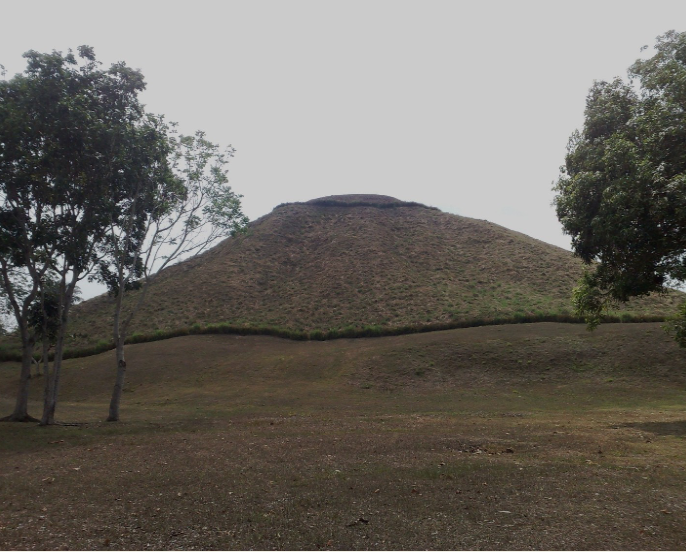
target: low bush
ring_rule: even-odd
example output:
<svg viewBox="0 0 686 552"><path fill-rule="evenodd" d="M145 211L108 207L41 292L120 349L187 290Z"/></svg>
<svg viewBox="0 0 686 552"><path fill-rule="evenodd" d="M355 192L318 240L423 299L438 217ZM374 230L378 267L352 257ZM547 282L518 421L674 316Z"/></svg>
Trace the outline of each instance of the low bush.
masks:
<svg viewBox="0 0 686 552"><path fill-rule="evenodd" d="M17 349L4 346L0 346L0 362L21 362L22 358L21 351Z"/></svg>
<svg viewBox="0 0 686 552"><path fill-rule="evenodd" d="M327 339L327 337L330 339L330 336L328 336L323 331L319 330L314 330L309 333L309 338L310 340L323 341Z"/></svg>

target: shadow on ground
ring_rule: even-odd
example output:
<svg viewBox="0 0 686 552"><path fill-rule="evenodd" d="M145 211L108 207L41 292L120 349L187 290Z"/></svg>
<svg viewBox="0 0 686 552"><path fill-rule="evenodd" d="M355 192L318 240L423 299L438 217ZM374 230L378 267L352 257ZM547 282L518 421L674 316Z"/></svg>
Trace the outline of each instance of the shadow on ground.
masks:
<svg viewBox="0 0 686 552"><path fill-rule="evenodd" d="M686 437L686 420L682 420L680 421L650 422L640 422L624 424L624 427L628 427L644 431L663 436L675 436Z"/></svg>

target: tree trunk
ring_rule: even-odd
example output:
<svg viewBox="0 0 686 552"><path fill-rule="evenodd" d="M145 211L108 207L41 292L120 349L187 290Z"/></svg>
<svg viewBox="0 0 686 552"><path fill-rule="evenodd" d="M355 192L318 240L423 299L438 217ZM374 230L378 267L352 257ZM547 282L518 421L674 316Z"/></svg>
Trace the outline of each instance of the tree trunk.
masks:
<svg viewBox="0 0 686 552"><path fill-rule="evenodd" d="M40 422L40 425L53 425L55 422L55 410L57 407L57 389L59 388L61 357L58 361L56 357L52 365L52 373L47 379L45 386L45 401L43 405L43 415ZM57 356L57 351L55 351L55 356Z"/></svg>
<svg viewBox="0 0 686 552"><path fill-rule="evenodd" d="M45 379L43 399L44 409L52 395L53 381L53 375L50 370L47 362L44 366L44 375Z"/></svg>
<svg viewBox="0 0 686 552"><path fill-rule="evenodd" d="M49 370L49 353L50 345L48 341L44 339L43 350L43 359L42 357L43 365L43 374L47 377Z"/></svg>
<svg viewBox="0 0 686 552"><path fill-rule="evenodd" d="M39 425L53 425L55 422L55 414L59 384L60 373L63 349L63 336L59 336L57 340L52 372L48 377L46 374L46 391L45 395L43 415Z"/></svg>
<svg viewBox="0 0 686 552"><path fill-rule="evenodd" d="M40 426L55 424L55 414L59 385L62 361L68 316L75 286L76 286L76 279L74 279L60 295L60 323L56 338L52 372L51 376L46 384L46 395L44 405L43 415L40 422Z"/></svg>
<svg viewBox="0 0 686 552"><path fill-rule="evenodd" d="M126 363L124 351L124 339L119 337L116 341L117 374L109 409L109 415L106 421L119 421L120 402L125 380L126 368Z"/></svg>
<svg viewBox="0 0 686 552"><path fill-rule="evenodd" d="M112 423L120 420L120 403L125 380L126 368L126 364L124 346L126 331L133 315L133 312L130 317L122 323L121 319L123 306L123 299L125 286L125 282L123 270L123 263L119 265L118 286L113 323L113 337L115 345L117 365L116 379L111 399L107 421ZM143 292L145 295L146 288Z"/></svg>
<svg viewBox="0 0 686 552"><path fill-rule="evenodd" d="M29 340L29 343L25 343L22 348L22 363L20 375L20 384L14 411L11 415L1 419L2 421L25 422L35 422L39 421L28 414L29 383L31 376L31 367L33 359L33 342Z"/></svg>

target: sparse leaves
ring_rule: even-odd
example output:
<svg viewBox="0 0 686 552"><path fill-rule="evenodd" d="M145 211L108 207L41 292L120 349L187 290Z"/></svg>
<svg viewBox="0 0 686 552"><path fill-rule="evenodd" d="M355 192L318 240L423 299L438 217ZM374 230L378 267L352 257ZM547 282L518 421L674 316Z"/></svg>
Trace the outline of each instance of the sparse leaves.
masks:
<svg viewBox="0 0 686 552"><path fill-rule="evenodd" d="M668 319L663 327L675 340L682 347L686 347L686 301L679 306L676 314Z"/></svg>
<svg viewBox="0 0 686 552"><path fill-rule="evenodd" d="M173 263L200 253L246 225L248 220L241 211L240 196L234 193L228 184L225 166L235 151L230 147L222 152L218 146L208 141L201 130L192 136L175 136L174 125L166 125L162 119L149 116L144 122L140 123L136 141L130 143L130 152L148 152L145 163L137 166L142 168L129 183L129 192L120 205L122 215L111 222L96 278L105 283L115 300L113 332L118 364L117 378L110 406L109 421L119 420L119 406L125 373L124 344L130 324L145 300L147 292L157 273ZM132 290L141 290L137 297L125 304L123 295Z"/></svg>
<svg viewBox="0 0 686 552"><path fill-rule="evenodd" d="M589 330L595 330L600 324L610 308L617 306L617 301L601 291L596 282L593 275L587 271L582 278L578 286L573 290L572 301L575 310L575 314L583 318L587 324Z"/></svg>

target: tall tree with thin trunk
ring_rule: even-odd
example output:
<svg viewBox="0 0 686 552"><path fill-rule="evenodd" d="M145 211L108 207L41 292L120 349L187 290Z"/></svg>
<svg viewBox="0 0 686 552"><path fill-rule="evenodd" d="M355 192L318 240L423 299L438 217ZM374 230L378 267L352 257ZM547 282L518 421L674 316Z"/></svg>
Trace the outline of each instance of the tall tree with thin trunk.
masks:
<svg viewBox="0 0 686 552"><path fill-rule="evenodd" d="M102 245L111 224L117 224L121 204L126 202L136 175L149 169L130 148L131 128L145 115L137 97L145 86L142 75L119 62L102 71L91 47L78 47L78 59L74 54L26 52L27 70L0 84L0 282L12 305L23 346L20 399L11 419L20 419L26 402L25 376L30 375L30 359L35 340L27 324L29 309L39 292L48 271L56 277L58 306L53 369L49 379L41 424L54 423L67 323L77 284L99 265ZM25 281L25 293L16 293L18 276Z"/></svg>
<svg viewBox="0 0 686 552"><path fill-rule="evenodd" d="M113 336L116 353L116 376L107 421L120 420L120 406L127 366L124 347L131 323L144 301L159 272L176 261L200 254L218 241L243 229L248 221L241 209L240 197L228 184L226 164L235 151L230 146L223 151L216 145L206 140L204 133L198 132L193 136L169 137L170 152L169 158L173 176L150 174L138 181L133 194L128 199L119 225L111 225L106 249L107 254L100 265L99 279L107 284L114 301ZM126 295L130 293L131 297L125 302Z"/></svg>
<svg viewBox="0 0 686 552"><path fill-rule="evenodd" d="M30 309L35 300L38 290L38 285L27 276L26 272L13 264L9 258L0 257L0 274L6 295L6 300L9 304L17 324L17 332L21 340L22 356L19 386L13 412L8 416L1 419L5 421L28 422L38 420L30 415L28 411L29 385L31 377L31 367L35 342L35 332L29 322Z"/></svg>
<svg viewBox="0 0 686 552"><path fill-rule="evenodd" d="M40 342L42 350L40 362L37 362L37 375L41 373L41 363L43 366L43 373L46 377L45 394L50 392L50 377L49 353L51 348L55 343L60 324L59 317L59 282L54 279L50 273L43 278L39 296L31 307L29 314L29 324L35 334L36 342ZM76 288L72 301L73 305L80 302L80 290Z"/></svg>

